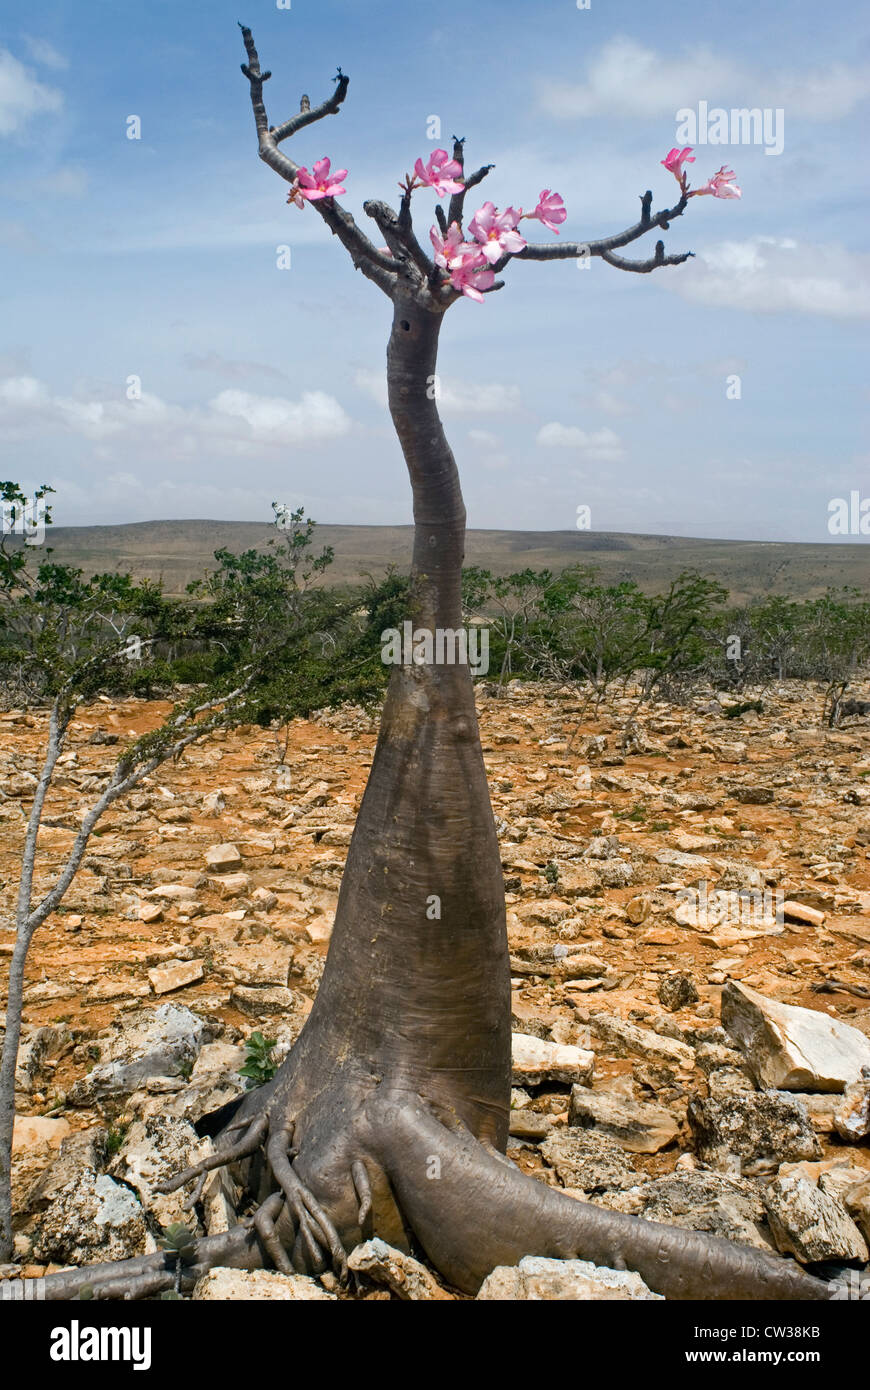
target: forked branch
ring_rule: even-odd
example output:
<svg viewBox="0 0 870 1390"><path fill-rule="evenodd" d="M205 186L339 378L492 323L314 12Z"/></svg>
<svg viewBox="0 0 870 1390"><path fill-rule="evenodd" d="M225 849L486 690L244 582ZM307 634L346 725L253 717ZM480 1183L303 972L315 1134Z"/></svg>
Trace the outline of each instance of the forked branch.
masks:
<svg viewBox="0 0 870 1390"><path fill-rule="evenodd" d="M683 214L688 202L688 195L684 192L673 207L651 215L652 192L647 190L641 198L641 216L639 221L622 232L605 238L583 243L530 243L513 258L539 261L550 260L575 259L597 256L620 269L648 271L660 265L679 264L694 253L671 256L659 256L657 247L656 256L647 262L635 262L618 257L611 257L607 254L638 239L654 229L668 230L670 221ZM495 268L501 268L501 262Z"/></svg>
<svg viewBox="0 0 870 1390"><path fill-rule="evenodd" d="M336 89L331 98L306 112L300 112L278 127L270 127L263 98L263 84L272 74L261 71L259 57L250 29L240 24L248 61L240 67L248 80L257 133L260 158L291 185L295 183L300 167L278 148L278 144L301 128L338 111L346 94L349 78L339 70ZM355 267L392 298L397 268L392 258L379 251L357 226L351 214L332 198L323 198L312 203L323 220L349 253Z"/></svg>

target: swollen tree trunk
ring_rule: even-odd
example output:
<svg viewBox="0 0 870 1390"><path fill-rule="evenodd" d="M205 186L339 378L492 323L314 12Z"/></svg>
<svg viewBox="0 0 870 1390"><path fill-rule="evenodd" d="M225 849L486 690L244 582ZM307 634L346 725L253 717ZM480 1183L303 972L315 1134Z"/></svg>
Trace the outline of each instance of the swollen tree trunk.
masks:
<svg viewBox="0 0 870 1390"><path fill-rule="evenodd" d="M474 1134L505 1147L510 1083L509 973L501 863L479 738L472 682L468 666L427 664L393 668L372 768L349 851L326 968L304 1039L321 1056L350 1056L392 1086L427 1095L430 1102L455 1114ZM456 467L432 397L441 316L398 296L388 351L389 405L411 478L415 521L410 614L415 629L458 631L461 626L461 579L466 517Z"/></svg>

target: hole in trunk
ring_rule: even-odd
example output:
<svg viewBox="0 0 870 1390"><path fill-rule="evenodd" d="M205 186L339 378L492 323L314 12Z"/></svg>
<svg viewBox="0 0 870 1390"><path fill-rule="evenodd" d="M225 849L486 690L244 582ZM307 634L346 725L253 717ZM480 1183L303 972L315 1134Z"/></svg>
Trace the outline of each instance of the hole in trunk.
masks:
<svg viewBox="0 0 870 1390"><path fill-rule="evenodd" d="M401 326L404 331L410 331L410 323L406 320L401 320Z"/></svg>

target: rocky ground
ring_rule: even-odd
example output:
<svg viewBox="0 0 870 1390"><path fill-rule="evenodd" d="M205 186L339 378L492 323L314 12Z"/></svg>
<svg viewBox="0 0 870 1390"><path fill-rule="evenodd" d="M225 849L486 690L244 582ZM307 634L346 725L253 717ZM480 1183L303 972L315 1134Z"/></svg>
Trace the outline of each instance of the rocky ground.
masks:
<svg viewBox="0 0 870 1390"><path fill-rule="evenodd" d="M819 692L791 683L765 693L763 710L728 719L708 693L686 708L662 704L633 716L633 701L613 700L601 718L587 717L573 692L514 684L501 700L480 692L481 731L502 848L513 969L514 1081L510 1154L526 1171L583 1199L664 1222L717 1232L840 1276L846 1297L870 1297L870 726L866 718L834 731L819 726ZM180 1195L156 1196L154 1185L210 1145L192 1130L197 1118L240 1092L245 1039L259 1028L286 1053L304 1021L321 974L346 850L371 760L376 725L363 711L348 709L291 725L288 747L273 731L246 727L190 750L105 815L66 901L35 937L28 972L15 1146L16 1264L0 1268L5 1279L154 1249L161 1229L185 1216ZM48 887L101 780L125 742L160 722L168 704L101 701L82 711L72 730L40 832L36 892ZM45 734L44 716L13 711L0 716L0 988L13 941L11 920L18 859ZM650 1297L638 1279L572 1262L534 1260L491 1276L483 1297ZM375 1241L354 1251L354 1297L450 1298L426 1268ZM219 1271L202 1282L197 1298L332 1297L331 1283ZM233 1219L230 1179L215 1176L207 1190L199 1229L217 1230Z"/></svg>

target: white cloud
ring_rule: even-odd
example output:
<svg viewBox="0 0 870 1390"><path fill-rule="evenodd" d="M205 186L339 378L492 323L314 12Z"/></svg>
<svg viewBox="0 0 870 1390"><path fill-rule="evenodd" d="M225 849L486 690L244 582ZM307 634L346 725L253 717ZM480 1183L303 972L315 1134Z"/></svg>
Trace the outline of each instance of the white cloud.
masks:
<svg viewBox="0 0 870 1390"><path fill-rule="evenodd" d="M837 120L849 114L870 92L870 68L866 65L831 64L828 68L801 72L774 72L746 67L706 47L689 48L679 52L658 52L627 37L618 37L605 44L589 62L583 80L577 83L540 83L539 104L554 117L568 119L595 116L632 117L673 116L678 109L705 100L714 105L784 108L786 114L819 120Z"/></svg>
<svg viewBox="0 0 870 1390"><path fill-rule="evenodd" d="M698 253L694 259L681 267L681 275L661 279L663 287L693 302L765 313L794 312L843 319L870 317L870 255L848 251L839 246L799 243L791 238L758 237L746 240L721 242Z"/></svg>
<svg viewBox="0 0 870 1390"><path fill-rule="evenodd" d="M493 449L497 448L500 442L498 436L489 431L480 429L471 429L468 433L469 439L474 443L484 448Z"/></svg>
<svg viewBox="0 0 870 1390"><path fill-rule="evenodd" d="M616 462L624 457L624 448L618 435L606 426L596 431L588 432L574 426L567 426L557 422L550 422L541 427L536 438L537 445L547 447L564 448L580 451L590 462Z"/></svg>
<svg viewBox="0 0 870 1390"><path fill-rule="evenodd" d="M36 437L53 428L102 444L120 435L125 455L131 448L146 452L161 448L175 457L191 458L215 450L227 454L252 454L264 446L307 445L347 435L353 423L337 400L323 391L304 392L298 401L226 389L204 406L178 406L148 392L135 401L113 395L98 399L76 396L52 395L44 383L31 376L19 375L0 380L0 434L9 437Z"/></svg>
<svg viewBox="0 0 870 1390"><path fill-rule="evenodd" d="M303 443L336 437L349 433L350 419L335 398L321 391L305 392L297 403L286 398L261 396L239 390L227 389L209 402L209 407L219 415L242 420L248 425L252 439L265 442Z"/></svg>
<svg viewBox="0 0 870 1390"><path fill-rule="evenodd" d="M0 136L18 131L33 117L39 113L59 110L63 100L61 92L37 81L29 70L6 49L0 49Z"/></svg>
<svg viewBox="0 0 870 1390"><path fill-rule="evenodd" d="M22 35L24 42L33 60L47 67L57 70L62 70L68 68L69 64L65 56L58 51L52 44L43 38L27 35Z"/></svg>
<svg viewBox="0 0 870 1390"><path fill-rule="evenodd" d="M13 406L19 405L28 406L41 404L48 399L48 393L43 384L31 376L17 376L7 378L0 383L0 401L6 402Z"/></svg>
<svg viewBox="0 0 870 1390"><path fill-rule="evenodd" d="M445 415L503 414L517 412L521 403L521 392L519 386L495 382L491 383L477 383L453 381L439 375L437 402L440 411ZM380 405L387 407L387 387L385 374L367 369L360 369L355 376L355 384Z"/></svg>

